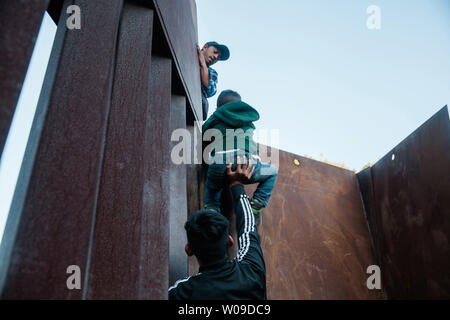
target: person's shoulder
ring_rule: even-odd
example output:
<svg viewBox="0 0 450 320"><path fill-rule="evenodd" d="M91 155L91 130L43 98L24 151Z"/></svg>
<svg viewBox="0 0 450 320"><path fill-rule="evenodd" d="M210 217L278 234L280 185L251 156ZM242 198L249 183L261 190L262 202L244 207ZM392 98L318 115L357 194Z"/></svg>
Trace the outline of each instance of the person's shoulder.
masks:
<svg viewBox="0 0 450 320"><path fill-rule="evenodd" d="M177 280L174 284L174 285L169 288L169 291L176 288L189 286L195 280L193 279L199 278L202 273L198 273L193 275L182 279Z"/></svg>
<svg viewBox="0 0 450 320"><path fill-rule="evenodd" d="M201 272L197 274L193 275L176 281L173 286L170 287L168 291L169 293L169 298L178 299L186 299L190 296L192 292L194 287L194 282L201 276Z"/></svg>
<svg viewBox="0 0 450 320"><path fill-rule="evenodd" d="M266 277L265 267L256 261L246 260L235 258L233 262L235 265L236 270L239 270L248 283L254 283L260 285L265 283Z"/></svg>
<svg viewBox="0 0 450 320"><path fill-rule="evenodd" d="M213 128L217 125L218 119L215 115L215 113L213 113L202 125L202 131L204 134L206 130Z"/></svg>

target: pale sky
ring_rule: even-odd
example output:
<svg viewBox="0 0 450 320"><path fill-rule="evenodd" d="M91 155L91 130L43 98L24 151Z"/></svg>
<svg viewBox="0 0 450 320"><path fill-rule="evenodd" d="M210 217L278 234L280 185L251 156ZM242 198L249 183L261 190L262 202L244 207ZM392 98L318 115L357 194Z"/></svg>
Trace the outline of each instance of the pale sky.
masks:
<svg viewBox="0 0 450 320"><path fill-rule="evenodd" d="M2 156L0 160L0 240L2 237L4 228L10 205L13 195L22 160L37 104L53 42L56 31L56 26L48 15L49 14L45 14L32 56L27 74L22 89Z"/></svg>
<svg viewBox="0 0 450 320"><path fill-rule="evenodd" d="M450 0L310 0L197 0L199 39L200 44L213 40L229 45L231 58L213 66L219 73L218 93L210 101L210 115L214 111L217 97L221 90L232 89L239 92L244 100L259 111L261 119L255 123L257 129L279 130L281 150L339 163L357 171L369 162L374 163L441 108L450 102ZM0 234L1 238L21 163L56 29L47 14L43 23L0 164ZM369 30L365 24L369 16L365 10L371 5L377 5L381 11L381 30Z"/></svg>
<svg viewBox="0 0 450 320"><path fill-rule="evenodd" d="M197 0L199 39L200 45L212 40L226 44L232 55L227 62L219 62L213 66L219 73L218 93L210 101L210 115L214 111L218 94L225 89L232 89L239 92L243 99L259 111L261 118L255 124L257 129L280 129L280 149L301 155L309 155L319 160L323 158L359 171L368 162L375 163L419 126L450 101L450 0L316 0L312 1L296 0ZM370 5L377 5L381 11L381 30L369 30L365 24L369 16L366 11Z"/></svg>

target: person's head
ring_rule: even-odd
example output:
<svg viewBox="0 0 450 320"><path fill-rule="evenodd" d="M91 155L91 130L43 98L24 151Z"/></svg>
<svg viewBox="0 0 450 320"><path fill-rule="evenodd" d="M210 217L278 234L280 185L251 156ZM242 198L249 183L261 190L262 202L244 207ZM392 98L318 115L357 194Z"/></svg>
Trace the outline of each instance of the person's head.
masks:
<svg viewBox="0 0 450 320"><path fill-rule="evenodd" d="M233 245L233 240L231 236L229 236L229 221L221 214L213 210L204 209L196 212L187 220L184 227L186 231L188 243L186 244L185 251L190 256L195 255L201 265L207 264L224 258L227 254L227 248Z"/></svg>
<svg viewBox="0 0 450 320"><path fill-rule="evenodd" d="M209 67L210 66L214 64L219 60L223 61L228 59L230 55L229 49L224 45L218 43L214 41L210 41L205 44L201 50L205 58L206 63Z"/></svg>
<svg viewBox="0 0 450 320"><path fill-rule="evenodd" d="M240 94L232 90L225 90L221 92L217 100L217 108L219 108L225 104L236 101L240 101L242 100Z"/></svg>

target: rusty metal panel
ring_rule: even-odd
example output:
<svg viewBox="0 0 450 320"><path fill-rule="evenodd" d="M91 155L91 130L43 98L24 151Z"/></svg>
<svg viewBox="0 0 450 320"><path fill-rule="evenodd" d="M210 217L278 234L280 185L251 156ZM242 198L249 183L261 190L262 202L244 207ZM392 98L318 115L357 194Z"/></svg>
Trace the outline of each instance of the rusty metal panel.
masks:
<svg viewBox="0 0 450 320"><path fill-rule="evenodd" d="M171 72L172 60L165 58L152 56L150 87L151 96L150 101L150 111L147 115L148 130L146 132L145 143L153 145L151 150L146 149L146 154L144 155L145 173L143 212L147 213L142 221L141 240L141 258L140 265L151 271L141 273L141 282L143 286L140 289L141 296L153 299L167 299L169 278L169 240L170 176L170 138Z"/></svg>
<svg viewBox="0 0 450 320"><path fill-rule="evenodd" d="M105 284L106 278L97 286L98 293L88 298L103 298L112 296L115 298L166 299L169 280L169 256L170 160L170 149L171 60L151 55L151 60L148 105L145 114L145 128L139 127L142 138L135 136L138 132L123 133L130 139L133 137L138 141L132 142L114 135L120 134L119 116L115 124L117 131L110 139L114 146L111 151L112 158L105 168L105 179L110 181L105 186L104 207L99 209L102 213L96 222L96 235L94 239L99 267L91 274L92 282L104 272L115 281L110 285ZM132 173L121 182L117 180L122 164L124 169L128 162L127 155L121 148L126 148L119 141L133 144L131 148L140 169L133 172L132 168L125 169ZM131 185L137 184L135 191L140 194L128 199L116 199L113 203L113 198L123 196L118 193ZM130 115L130 120L140 122L136 118L143 114L141 109L137 115ZM121 288L123 283L119 274L125 274L128 284ZM119 264L112 271L109 262ZM130 107L124 101L121 108ZM108 288L119 293L107 293ZM130 80L137 86L138 79ZM119 157L123 157L123 162L118 162ZM132 282L134 278L137 282L134 286ZM138 60L136 67L143 62ZM141 97L135 102L142 102ZM111 274L118 271L118 276ZM102 251L110 249L110 253ZM140 146L142 151L136 150ZM114 213L113 217L107 216ZM117 98L123 99L123 95ZM138 91L142 94L146 92Z"/></svg>
<svg viewBox="0 0 450 320"><path fill-rule="evenodd" d="M6 277L2 293L2 298L13 299L19 298L50 299L80 299L85 288L83 281L81 290L68 290L66 285L67 275L66 270L69 265L79 265L83 279L85 278L92 223L95 212L110 96L115 49L122 2L118 0L102 0L94 1L80 0L74 2L83 8L83 25L81 30L67 30L65 20L61 20L58 28L63 37L62 50L55 73L55 84L49 97L39 101L48 100L48 108L43 123L34 163L23 169L30 173L21 172L21 177L29 175L29 184L22 186L23 180L19 180L17 189L22 191L15 194L5 233L12 247L2 247ZM8 229L8 224L13 220L18 222L17 228Z"/></svg>
<svg viewBox="0 0 450 320"><path fill-rule="evenodd" d="M187 218L187 177L186 164L176 164L171 161L170 174L170 228L169 269L169 284L173 285L176 280L187 277L188 271L188 258L184 251L185 245L187 242L186 233L184 228L184 224ZM186 129L186 99L184 96L172 95L171 108L171 132L177 129ZM179 143L173 140L171 147Z"/></svg>
<svg viewBox="0 0 450 320"><path fill-rule="evenodd" d="M197 54L195 46L197 42L197 31L195 28L195 24L193 11L195 10L191 1L170 0L153 0L157 12L160 19L170 47L176 68L184 86L187 98L196 119L202 120L201 92L199 66Z"/></svg>
<svg viewBox="0 0 450 320"><path fill-rule="evenodd" d="M197 10L197 6L195 0L190 0L190 6L192 17L193 24L195 32L195 34L194 39L198 39L198 27Z"/></svg>
<svg viewBox="0 0 450 320"><path fill-rule="evenodd" d="M269 299L383 299L383 293L379 290L369 290L366 285L367 277L366 270L369 265L376 264L364 215L363 207L354 172L279 150L279 176L268 206L263 211L263 223L260 232L267 273L267 293ZM247 194L251 195L256 188L252 186L246 186ZM299 166L293 161L299 160Z"/></svg>
<svg viewBox="0 0 450 320"><path fill-rule="evenodd" d="M206 178L207 167L206 165L198 164L195 159L201 159L201 144L202 146L200 128L194 123L188 123L186 127L190 133L191 137L191 156L194 161L186 166L186 181L187 203L187 213L189 217L203 207L204 197L204 190ZM188 258L188 267L189 275L197 273L199 266L195 257L192 256Z"/></svg>
<svg viewBox="0 0 450 320"><path fill-rule="evenodd" d="M379 227L379 223L370 223L377 220L377 216L375 213L375 204L373 188L373 183L371 167L369 167L357 173L357 180L363 202L364 211L367 223L373 250L376 260L376 264L380 267L381 263L380 251L378 247L378 244L375 240L375 235L380 233ZM388 294L384 285L382 285L382 289L385 296L389 298Z"/></svg>
<svg viewBox="0 0 450 320"><path fill-rule="evenodd" d="M0 71L1 76L0 79L0 156L1 156L9 129L29 63L43 16L49 1L45 0L32 1L2 0L0 3Z"/></svg>
<svg viewBox="0 0 450 320"><path fill-rule="evenodd" d="M389 298L396 299L450 299L450 178L450 131L448 109L444 107L375 164L371 169L373 195L369 220L380 259L384 285Z"/></svg>
<svg viewBox="0 0 450 320"><path fill-rule="evenodd" d="M102 173L98 201L89 271L87 299L116 299L125 298L130 299L151 298L139 288L148 285L141 282L146 278L141 277L142 273L154 274L147 264L141 265L141 259L149 254L141 250L141 241L145 241L141 234L145 229L142 223L147 220L145 216L152 213L144 210L143 202L144 192L146 162L151 161L147 156L155 151L154 146L161 137L152 135L150 119L158 113L151 109L149 103L152 93L150 86L153 21L153 10L125 3L120 24L110 111L108 123L108 132L106 137ZM165 83L163 75L163 85L167 85L166 91L170 91L170 84ZM155 175L152 180L160 179L159 175ZM167 109L167 105L160 107Z"/></svg>
<svg viewBox="0 0 450 320"><path fill-rule="evenodd" d="M105 164L104 193L99 200L99 204L105 200L104 207L100 208L96 224L94 242L96 254L93 258L99 266L90 275L90 280L94 285L97 277L102 277L102 272L107 272L107 277L113 280L113 285L107 285L105 277L98 286L92 289L98 290L98 294L91 295L87 298L101 298L110 297L132 299L167 299L169 279L169 243L170 175L170 151L171 59L151 55L151 60L148 103L148 107L145 113L145 130L141 132L143 139L140 152L136 150L141 138L134 136L137 142L133 142L115 136L120 133L119 117L114 120L117 132L112 134L111 143L118 144L112 148L110 163ZM136 152L133 157L142 168L133 172L133 168L128 168L130 175L121 182L117 180L128 161L126 153L118 155L124 151L120 147ZM135 191L142 194L132 198L111 200L123 196L117 192L133 187L129 184L138 184ZM127 281L126 287L121 288L122 284L120 274L125 274ZM132 143L133 147L126 147L120 143ZM134 119L136 125L140 122L130 114L130 120ZM119 293L107 293L108 288ZM131 80L136 86L139 79ZM127 138L131 138L132 133L126 133ZM131 282L134 278L137 282L134 286ZM118 262L117 269L111 267ZM117 162L123 156L123 163ZM110 157L106 153L105 161ZM112 275L116 271L120 276ZM135 102L142 102L141 97ZM132 182L131 176L137 179ZM125 101L121 108L126 107ZM140 169L143 176L139 177ZM135 212L129 208L139 210ZM114 213L113 217L107 216Z"/></svg>

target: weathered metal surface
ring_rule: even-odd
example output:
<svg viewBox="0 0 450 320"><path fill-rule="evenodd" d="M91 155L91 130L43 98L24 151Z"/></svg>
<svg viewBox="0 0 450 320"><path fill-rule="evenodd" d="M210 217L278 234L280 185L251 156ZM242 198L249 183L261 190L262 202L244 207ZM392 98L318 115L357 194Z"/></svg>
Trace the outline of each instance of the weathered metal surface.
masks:
<svg viewBox="0 0 450 320"><path fill-rule="evenodd" d="M21 176L29 175L29 184L23 188L19 185L16 190L22 190L21 194L15 196L12 207L20 210L10 212L7 223L20 217L16 232L15 228L5 230L6 237L10 239L11 248L5 248L2 243L2 251L11 252L1 257L6 257L6 280L2 292L2 297L10 299L21 298L33 298L38 299L57 298L80 299L86 286L82 280L82 290L68 290L66 283L68 275L66 271L68 266L76 265L80 266L82 278L85 280L92 223L95 214L98 189L110 96L115 49L122 2L118 0L102 0L94 1L80 0L75 2L83 8L83 29L68 31L64 20L60 21L59 30L64 36L62 55L58 61L53 89L49 97L40 100L48 100L48 110L43 124L34 164L25 168L29 173L21 172ZM24 202L17 205L14 201Z"/></svg>
<svg viewBox="0 0 450 320"><path fill-rule="evenodd" d="M263 211L263 223L260 232L267 273L267 293L269 299L383 299L381 290L369 290L365 284L369 276L366 272L367 267L376 263L372 252L371 243L364 215L362 203L356 181L356 177L353 172L279 150L280 162L278 179L268 206ZM254 185L245 187L250 197L255 189ZM295 165L295 160L299 160L299 165Z"/></svg>
<svg viewBox="0 0 450 320"><path fill-rule="evenodd" d="M376 263L379 267L381 265L380 260L381 262L380 252L379 248L374 236L382 232L379 230L378 225L369 222L376 218L374 206L373 182L372 180L371 167L364 169L357 174L357 180L363 202L364 210L370 236L372 248L375 256ZM382 290L385 296L389 298L388 294L384 285L382 285Z"/></svg>
<svg viewBox="0 0 450 320"><path fill-rule="evenodd" d="M169 278L169 238L170 178L170 121L171 93L169 89L171 85L171 71L172 61L167 58L152 56L150 90L151 94L150 105L150 111L147 115L148 130L146 132L145 143L152 146L151 150L147 149L144 158L145 172L143 212L147 213L142 221L141 240L141 258L140 265L152 272L141 272L141 283L146 286L139 288L143 295L152 299L167 299Z"/></svg>
<svg viewBox="0 0 450 320"><path fill-rule="evenodd" d="M188 271L188 258L184 251L185 245L187 242L184 224L187 218L187 175L186 164L176 164L171 160L170 175L170 237L169 260L169 284L173 285L176 280L187 277ZM186 129L186 98L183 96L172 95L171 108L170 112L171 118L171 133L178 129ZM171 147L180 142L175 141L171 143Z"/></svg>
<svg viewBox="0 0 450 320"><path fill-rule="evenodd" d="M0 71L1 76L0 79L0 158L2 153L12 119L29 63L44 13L49 1L47 0L30 1L2 0L0 3Z"/></svg>
<svg viewBox="0 0 450 320"><path fill-rule="evenodd" d="M194 19L193 11L197 9L192 6L196 4L190 1L168 0L153 0L157 12L161 20L164 31L166 34L178 74L182 81L191 110L194 114L197 120L202 120L201 92L199 66L197 54L195 46L197 42L197 32Z"/></svg>
<svg viewBox="0 0 450 320"><path fill-rule="evenodd" d="M154 84L160 81L166 92L170 92L170 85L165 74L161 75L156 72L151 73L151 63L153 20L153 10L125 3L120 25L108 126L108 133L106 137L102 172L95 223L89 271L87 299L118 299L126 297L128 299L153 298L143 289L153 284L151 276L160 277L147 263L141 264L141 259L148 259L150 253L141 249L147 246L141 243L149 240L144 222L148 222L148 215L153 216L158 221L154 212L144 210L144 186L148 187L149 182L165 178L156 173L150 180L145 179L147 163L152 161L151 154L155 145L167 143L167 136L154 135L152 127L152 119L157 116L166 121L170 110L167 97L157 105L149 103L152 98L161 95L161 89L150 86L151 76ZM149 274L151 283L143 283L149 277L143 277L144 272ZM156 248L154 255L158 256L162 253ZM164 164L160 164L162 172L164 172ZM164 203L164 197L159 200Z"/></svg>
<svg viewBox="0 0 450 320"><path fill-rule="evenodd" d="M369 210L368 218L380 260L384 287L389 298L396 299L444 299L450 298L450 178L450 130L448 108L444 107L387 154L371 168L372 190L372 194L365 194L366 206Z"/></svg>
<svg viewBox="0 0 450 320"><path fill-rule="evenodd" d="M66 1L82 8L82 30L66 30L65 17L61 15L53 52L32 132L37 134L31 138L32 146L28 145L18 189L8 223L15 226L4 233L8 241L2 243L2 267L3 275L2 298L77 299L115 298L166 299L170 274L171 280L187 274L187 259L182 250L185 243L184 223L187 213L187 172L185 166L173 166L170 160L170 129L186 126L186 97L174 95L184 90L174 90L171 82L183 83L184 87L199 87L188 92L189 104L200 94L195 45L196 32L193 28L193 9L183 1L172 4L178 9L174 20L152 21L152 8L126 4L120 24L123 1ZM66 269L70 265L77 265L81 267L82 290L68 290ZM184 45L183 40L176 39L182 34L186 39L186 29L192 44L192 55L181 48L175 53L170 39ZM51 9L55 18L61 2L53 1ZM186 67L186 57L194 58L196 68ZM174 58L177 71L173 73L171 54L178 54ZM167 28L178 32L168 38ZM158 35L151 41L155 23ZM178 33L179 21L183 24L183 33ZM187 71L194 74L179 74ZM166 17L173 13L165 12ZM162 53L165 58L156 55Z"/></svg>
<svg viewBox="0 0 450 320"><path fill-rule="evenodd" d="M194 0L190 0L190 5L192 17L193 25L195 33L194 38L194 39L198 39L198 25L197 12L197 8L196 1Z"/></svg>
<svg viewBox="0 0 450 320"><path fill-rule="evenodd" d="M186 166L187 198L187 209L188 217L203 207L204 197L204 189L206 177L207 166L201 164L197 164L198 161L194 161L201 158L201 156L197 154L197 159L194 153L201 151L201 137L200 128L194 123L188 123L186 127L190 133L191 137L191 153L193 161ZM191 256L188 260L188 267L189 275L197 273L199 266L195 257Z"/></svg>

